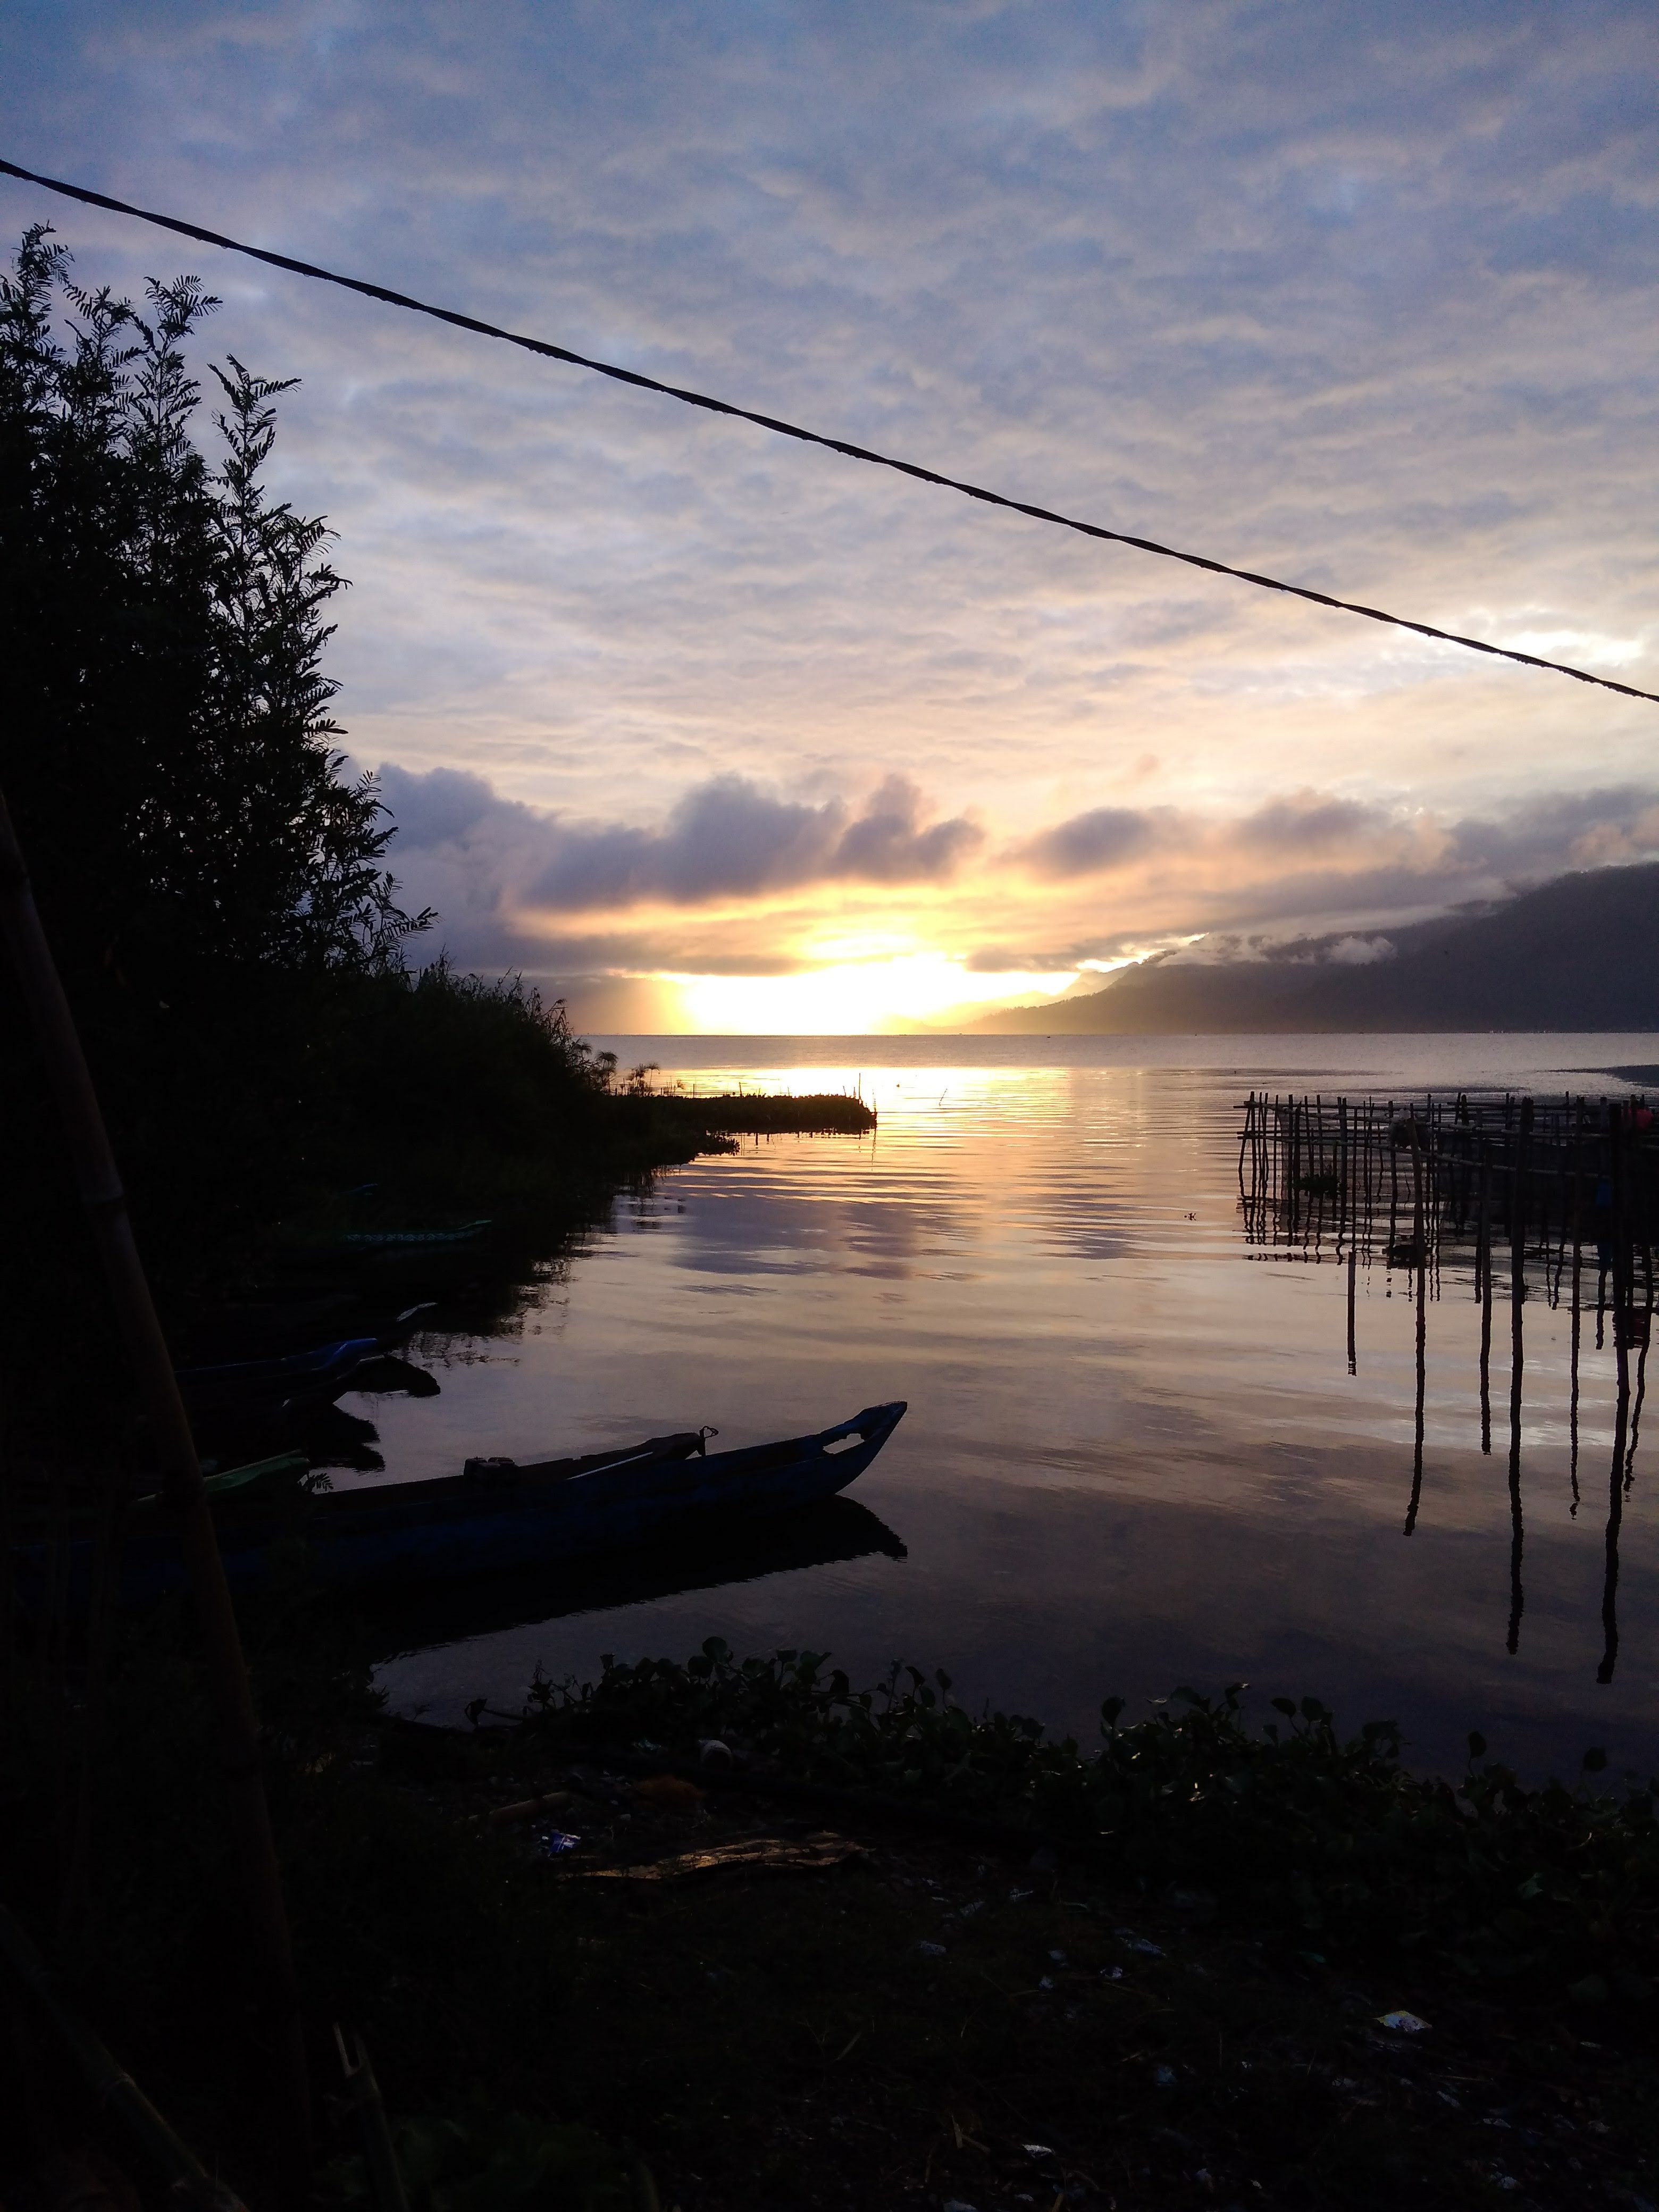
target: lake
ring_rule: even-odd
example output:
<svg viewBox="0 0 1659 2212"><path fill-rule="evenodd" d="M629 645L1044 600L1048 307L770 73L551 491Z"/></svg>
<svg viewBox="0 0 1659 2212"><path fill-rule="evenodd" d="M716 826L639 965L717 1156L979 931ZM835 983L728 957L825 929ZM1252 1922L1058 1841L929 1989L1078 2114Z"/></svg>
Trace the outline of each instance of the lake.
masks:
<svg viewBox="0 0 1659 2212"><path fill-rule="evenodd" d="M1109 1693L1138 1709L1182 1684L1323 1698L1346 1724L1397 1717L1416 1764L1458 1767L1471 1728L1524 1771L1575 1771L1586 1746L1605 1746L1617 1768L1659 1766L1655 1528L1641 1448L1614 1475L1614 1351L1586 1331L1580 1358L1577 1492L1569 1447L1568 1314L1529 1296L1515 1495L1504 1435L1483 1453L1477 1390L1480 1304L1454 1267L1425 1304L1422 1477L1412 1534L1418 1319L1410 1273L1376 1257L1355 1273L1354 1372L1347 1360L1348 1268L1330 1252L1249 1240L1239 1195L1241 1109L1251 1090L1402 1098L1433 1089L1631 1095L1606 1069L1659 1061L1659 1036L595 1039L689 1085L861 1091L880 1114L873 1137L769 1139L663 1173L537 1288L514 1334L416 1340L441 1395L344 1401L377 1422L388 1480L450 1474L472 1452L532 1458L712 1423L724 1448L824 1426L871 1403L903 1397L910 1412L878 1462L830 1515L729 1546L453 1595L402 1628L380 1677L398 1710L450 1720L473 1698L513 1711L533 1674L592 1678L602 1653L687 1655L714 1633L743 1653L808 1645L866 1680L897 1657L948 1671L966 1703L992 1702L1090 1737ZM1610 1498L1619 1490L1618 1663L1603 1682Z"/></svg>

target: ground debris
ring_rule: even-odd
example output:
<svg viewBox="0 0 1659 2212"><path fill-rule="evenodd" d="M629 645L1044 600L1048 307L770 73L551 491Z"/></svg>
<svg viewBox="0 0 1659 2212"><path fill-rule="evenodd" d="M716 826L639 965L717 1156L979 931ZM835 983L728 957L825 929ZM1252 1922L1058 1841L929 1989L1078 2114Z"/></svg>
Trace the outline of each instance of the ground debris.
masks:
<svg viewBox="0 0 1659 2212"><path fill-rule="evenodd" d="M799 1839L763 1836L719 1844L659 1859L624 1864L578 1867L569 1870L568 1880L625 1880L641 1881L671 1881L732 1872L775 1874L806 1874L835 1871L866 1856L865 1846L842 1837L826 1834Z"/></svg>

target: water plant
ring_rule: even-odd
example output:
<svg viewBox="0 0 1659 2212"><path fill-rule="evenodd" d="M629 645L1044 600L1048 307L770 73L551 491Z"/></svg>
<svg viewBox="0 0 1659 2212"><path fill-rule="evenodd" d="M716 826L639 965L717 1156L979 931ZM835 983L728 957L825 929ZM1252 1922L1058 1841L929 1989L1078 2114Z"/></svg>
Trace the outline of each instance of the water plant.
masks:
<svg viewBox="0 0 1659 2212"><path fill-rule="evenodd" d="M988 1710L974 1715L953 1697L949 1675L897 1665L874 1686L858 1688L822 1654L792 1650L740 1661L716 1638L688 1661L606 1662L597 1683L532 1685L526 1725L554 1741L654 1746L690 1756L712 1739L727 1743L757 1771L976 1817L1103 1863L1148 1889L1245 1916L1300 1946L1435 1949L1474 1979L1523 1982L1585 2002L1650 1999L1659 1917L1659 1783L1606 1789L1604 1754L1588 1752L1578 1780L1528 1785L1472 1734L1467 1771L1456 1781L1409 1770L1395 1723L1375 1720L1346 1738L1317 1698L1272 1700L1277 1717L1253 1725L1238 1683L1212 1698L1185 1687L1127 1724L1121 1698L1103 1703L1097 1747L1049 1735L1035 1718Z"/></svg>

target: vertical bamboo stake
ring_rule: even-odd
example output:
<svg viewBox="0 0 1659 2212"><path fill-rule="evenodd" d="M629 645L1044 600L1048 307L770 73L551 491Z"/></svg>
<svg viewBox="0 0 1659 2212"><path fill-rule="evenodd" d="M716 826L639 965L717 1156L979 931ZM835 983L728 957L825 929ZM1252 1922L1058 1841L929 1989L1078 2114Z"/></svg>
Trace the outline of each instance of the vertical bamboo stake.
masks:
<svg viewBox="0 0 1659 2212"><path fill-rule="evenodd" d="M1598 1685L1611 1684L1616 1668L1620 1639L1617 1606L1620 1566L1620 1540L1624 1497L1631 1392L1628 1351L1630 1335L1620 1320L1626 1300L1621 1294L1628 1270L1623 1250L1626 1224L1626 1163L1621 1157L1621 1111L1616 1104L1607 1109L1608 1158L1612 1188L1611 1228L1613 1335L1617 1391L1614 1438L1609 1483L1609 1507L1604 1541L1604 1584L1601 1607L1605 1648L1597 1672Z"/></svg>
<svg viewBox="0 0 1659 2212"><path fill-rule="evenodd" d="M1510 1212L1511 1374L1510 1377L1509 1482L1512 1534L1510 1567L1510 1607L1506 1647L1512 1656L1517 1651L1524 1597L1522 1574L1524 1534L1521 1486L1522 1427L1524 1361L1524 1323L1525 1184L1533 1121L1533 1101L1528 1097L1520 1101L1511 1170Z"/></svg>
<svg viewBox="0 0 1659 2212"><path fill-rule="evenodd" d="M1361 1226L1363 1231L1364 1256L1369 1273L1373 1256L1373 1234L1375 1203L1374 1178L1376 1167L1376 1143L1375 1101L1367 1099L1365 1111L1365 1130L1361 1155L1364 1184Z"/></svg>
<svg viewBox="0 0 1659 2212"><path fill-rule="evenodd" d="M1389 1204L1386 1259L1389 1270L1393 1270L1395 1251L1398 1242L1398 1207L1399 1202L1398 1148L1394 1142L1394 1132L1397 1116L1394 1102L1389 1100L1387 1111L1389 1176Z"/></svg>
<svg viewBox="0 0 1659 2212"><path fill-rule="evenodd" d="M1358 1248L1357 1224L1355 1219L1354 1174L1346 1100L1339 1102L1340 1157L1340 1182L1342 1230L1347 1240L1346 1339L1348 1371L1351 1376L1357 1373L1355 1304Z"/></svg>
<svg viewBox="0 0 1659 2212"><path fill-rule="evenodd" d="M1638 1443L1640 1422L1644 1402L1646 1364L1650 1339L1654 1291L1650 1249L1644 1245L1644 1304L1640 1321L1635 1331L1637 1348L1637 1371L1633 1395L1629 1442L1625 1469L1625 1492L1627 1498L1633 1484L1635 1459Z"/></svg>
<svg viewBox="0 0 1659 2212"><path fill-rule="evenodd" d="M1348 1115L1346 1099L1340 1096L1337 1103L1337 1152L1336 1174L1339 1243L1346 1235L1350 1213Z"/></svg>
<svg viewBox="0 0 1659 2212"><path fill-rule="evenodd" d="M279 1869L260 1765L259 1738L241 1644L187 1417L135 1239L126 1200L72 1014L42 926L9 811L0 795L0 922L38 1039L82 1198L155 1446L163 1498L178 1532L214 1703L231 1820L273 2049L271 2105L275 2154L286 2201L297 2207L308 2188L311 2158L309 2089L297 1990Z"/></svg>
<svg viewBox="0 0 1659 2212"><path fill-rule="evenodd" d="M1241 1136L1238 1166L1238 1181L1241 1206L1244 1209L1248 1224L1249 1200L1244 1175L1244 1160L1253 1136L1255 1094L1253 1090L1249 1096Z"/></svg>
<svg viewBox="0 0 1659 2212"><path fill-rule="evenodd" d="M1313 1141L1316 1146L1316 1155L1314 1158L1314 1173L1318 1180L1318 1212L1314 1216L1314 1259L1322 1259L1325 1255L1325 1095L1322 1090L1313 1104L1318 1127L1318 1137Z"/></svg>
<svg viewBox="0 0 1659 2212"><path fill-rule="evenodd" d="M1425 1430L1426 1290L1427 1281L1423 1178L1424 1161L1418 1127L1414 1116L1410 1126L1413 1183L1413 1238L1415 1268L1415 1390L1413 1474L1408 1509L1403 1533L1409 1537L1415 1530L1421 1499Z"/></svg>
<svg viewBox="0 0 1659 2212"><path fill-rule="evenodd" d="M1571 1491L1571 1516L1576 1518L1580 1499L1578 1476L1580 1376L1582 1332L1582 1303L1583 1174L1583 1113L1582 1099L1576 1109L1572 1138L1571 1231L1572 1248L1570 1369L1570 1478Z"/></svg>
<svg viewBox="0 0 1659 2212"><path fill-rule="evenodd" d="M1298 1190L1301 1174L1301 1102L1293 1096L1290 1102L1290 1140L1287 1174L1286 1243L1293 1242L1299 1231L1300 1213Z"/></svg>
<svg viewBox="0 0 1659 2212"><path fill-rule="evenodd" d="M1479 1189L1478 1253L1481 1303L1481 1316L1479 1364L1481 1449L1484 1455L1491 1452L1490 1354L1492 1324L1492 1279L1491 1139L1482 1137Z"/></svg>
<svg viewBox="0 0 1659 2212"><path fill-rule="evenodd" d="M1595 1348L1599 1352L1604 1349L1604 1324L1607 1287L1607 1267L1603 1254L1603 1243L1598 1234ZM1606 1109L1598 1109L1597 1131L1610 1127ZM1596 1152L1598 1176L1602 1157L1602 1147L1598 1139ZM1599 1187L1597 1192L1597 1212L1601 1213ZM1608 1146L1610 1154L1611 1135L1609 1132ZM1609 1176L1613 1171L1609 1158Z"/></svg>

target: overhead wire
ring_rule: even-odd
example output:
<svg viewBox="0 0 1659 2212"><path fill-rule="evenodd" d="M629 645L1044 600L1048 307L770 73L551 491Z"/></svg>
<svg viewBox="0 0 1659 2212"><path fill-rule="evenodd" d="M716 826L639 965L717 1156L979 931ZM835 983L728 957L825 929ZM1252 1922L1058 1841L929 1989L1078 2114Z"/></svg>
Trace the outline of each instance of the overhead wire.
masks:
<svg viewBox="0 0 1659 2212"><path fill-rule="evenodd" d="M1563 676L1632 698L1659 704L1659 695L1570 664L1441 628L1135 534L1079 519L957 477L558 345L382 286L235 239L183 219L150 210L72 183L52 178L0 158L0 173L96 208L146 222L310 280L323 283L717 415L744 422L771 433L840 454L1096 540L1119 544L1198 569L1401 629L1429 640Z"/></svg>

